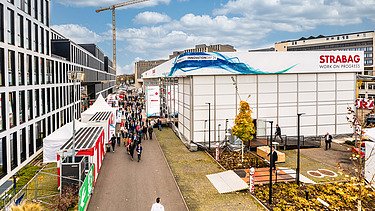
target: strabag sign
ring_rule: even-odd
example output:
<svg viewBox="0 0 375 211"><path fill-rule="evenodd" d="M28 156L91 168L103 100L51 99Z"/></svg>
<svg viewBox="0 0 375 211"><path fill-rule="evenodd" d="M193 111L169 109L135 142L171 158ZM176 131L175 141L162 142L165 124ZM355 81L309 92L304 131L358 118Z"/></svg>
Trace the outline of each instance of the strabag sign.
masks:
<svg viewBox="0 0 375 211"><path fill-rule="evenodd" d="M248 74L258 75L269 74L307 73L333 73L337 72L344 73L362 72L364 69L364 55L363 51L291 51L289 52L187 52L154 68L150 71L145 72L142 77L147 78L164 77L166 76L173 77L193 75L225 75Z"/></svg>

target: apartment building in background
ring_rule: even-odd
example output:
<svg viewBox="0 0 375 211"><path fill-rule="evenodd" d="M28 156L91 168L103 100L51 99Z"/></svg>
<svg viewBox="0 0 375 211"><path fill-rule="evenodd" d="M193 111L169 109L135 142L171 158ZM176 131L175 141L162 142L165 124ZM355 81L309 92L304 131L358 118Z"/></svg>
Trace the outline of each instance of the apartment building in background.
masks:
<svg viewBox="0 0 375 211"><path fill-rule="evenodd" d="M84 82L90 82L90 76L103 77L99 75L105 74L109 82L108 88L99 89L94 92L99 92L110 88L115 82L115 73L109 68L104 67L104 63L90 52L81 46L75 44L50 28L50 0L31 1L27 0L9 0L0 2L0 105L1 109L0 118L0 184L2 184L30 161L42 152L43 138L50 134L60 127L73 119L73 106L76 110L75 118L80 118L81 104L81 83L76 84L76 92L73 94L73 83L68 78L68 70L82 70L86 73ZM69 42L69 57L55 50L55 45L60 39Z"/></svg>
<svg viewBox="0 0 375 211"><path fill-rule="evenodd" d="M169 60L165 60L161 59L162 60L153 60L149 61L145 60L142 60L135 62L135 68L134 72L135 82L135 86L139 88L140 87L141 87L143 83L143 79L141 78L141 74L152 68L153 68Z"/></svg>
<svg viewBox="0 0 375 211"><path fill-rule="evenodd" d="M336 51L364 51L364 64L365 68L363 74L368 75L375 76L374 67L374 59L375 37L375 31L362 31L364 32L347 33L343 34L331 35L328 36L320 35L316 37L312 36L305 38L305 37L295 40L291 40L283 41L275 43L275 51L325 51L329 50ZM358 97L363 98L375 98L375 82L366 82L361 84Z"/></svg>

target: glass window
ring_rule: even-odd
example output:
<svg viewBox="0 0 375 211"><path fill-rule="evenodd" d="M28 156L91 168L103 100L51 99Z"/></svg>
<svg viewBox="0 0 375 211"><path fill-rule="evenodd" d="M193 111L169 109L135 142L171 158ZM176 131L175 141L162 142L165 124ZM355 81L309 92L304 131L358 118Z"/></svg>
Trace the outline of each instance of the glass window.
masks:
<svg viewBox="0 0 375 211"><path fill-rule="evenodd" d="M41 26L40 29L40 40L39 45L40 53L44 53L44 30Z"/></svg>
<svg viewBox="0 0 375 211"><path fill-rule="evenodd" d="M14 86L16 85L15 80L16 79L15 72L16 72L15 69L15 52L9 50L8 53L8 76L9 84L10 86Z"/></svg>
<svg viewBox="0 0 375 211"><path fill-rule="evenodd" d="M48 30L44 31L46 32L46 54L49 55L50 55L50 46L49 31Z"/></svg>
<svg viewBox="0 0 375 211"><path fill-rule="evenodd" d="M14 25L15 25L14 18L14 11L9 9L8 10L8 23L7 27L8 27L7 29L8 43L14 45L15 40Z"/></svg>
<svg viewBox="0 0 375 211"><path fill-rule="evenodd" d="M41 84L45 84L45 62L44 58L40 58L40 72Z"/></svg>
<svg viewBox="0 0 375 211"><path fill-rule="evenodd" d="M32 90L28 90L28 99L27 97L28 101L28 120L31 120L33 117L33 98L32 94L33 96L33 92Z"/></svg>
<svg viewBox="0 0 375 211"><path fill-rule="evenodd" d="M46 112L45 100L46 94L45 96L46 92L45 94L45 88L42 88L41 91L42 93L40 97L40 105L42 112L42 114L43 116Z"/></svg>
<svg viewBox="0 0 375 211"><path fill-rule="evenodd" d="M37 52L38 52L39 39L38 32L38 25L36 24L34 24L34 41L33 39L34 45L34 51Z"/></svg>
<svg viewBox="0 0 375 211"><path fill-rule="evenodd" d="M39 58L35 56L34 59L34 84L39 84Z"/></svg>
<svg viewBox="0 0 375 211"><path fill-rule="evenodd" d="M4 42L4 15L3 4L0 4L0 41L3 42Z"/></svg>
<svg viewBox="0 0 375 211"><path fill-rule="evenodd" d="M17 15L17 21L18 25L17 30L17 46L22 47L24 47L24 31L23 16L19 15Z"/></svg>
<svg viewBox="0 0 375 211"><path fill-rule="evenodd" d="M40 105L39 102L40 98L39 100L39 91L37 88L35 91L34 97L35 105L34 110L35 108L35 117L39 117L40 115L39 107L40 108L38 105Z"/></svg>
<svg viewBox="0 0 375 211"><path fill-rule="evenodd" d="M18 163L17 158L17 134L16 132L10 135L10 154L11 166L11 170L12 170L17 167Z"/></svg>
<svg viewBox="0 0 375 211"><path fill-rule="evenodd" d="M33 125L29 125L28 128L28 135L29 139L28 137L29 151L29 156L32 156L34 153L34 137L33 133L34 135Z"/></svg>
<svg viewBox="0 0 375 211"><path fill-rule="evenodd" d="M25 31L25 45L28 50L31 50L32 48L32 40L31 42L32 32L31 21L27 19L26 18Z"/></svg>
<svg viewBox="0 0 375 211"><path fill-rule="evenodd" d="M28 13L27 14L31 15L31 0L24 0L25 6L26 11L24 11Z"/></svg>
<svg viewBox="0 0 375 211"><path fill-rule="evenodd" d="M45 126L45 120L41 120L43 121L40 121L35 124L36 136L36 150L38 150L42 147L43 143L42 141L45 136L45 129L44 124ZM43 126L42 124L43 122Z"/></svg>
<svg viewBox="0 0 375 211"><path fill-rule="evenodd" d="M19 118L20 124L24 123L26 118L25 103L25 91L19 91Z"/></svg>
<svg viewBox="0 0 375 211"><path fill-rule="evenodd" d="M34 0L33 9L34 7L34 18L37 19L38 19L38 1L40 0Z"/></svg>
<svg viewBox="0 0 375 211"><path fill-rule="evenodd" d="M51 107L52 103L49 103L47 102L51 102L51 98L49 97L51 97L51 93L50 88L46 88L47 92L47 98L46 103L47 109L47 113L51 112Z"/></svg>
<svg viewBox="0 0 375 211"><path fill-rule="evenodd" d="M30 85L32 84L32 57L31 55L27 55L26 58L26 69L27 75L26 73L27 80L27 84Z"/></svg>
<svg viewBox="0 0 375 211"><path fill-rule="evenodd" d="M5 84L4 79L5 81L5 72L4 67L5 69L4 58L4 49L2 48L0 48L0 86L4 86Z"/></svg>
<svg viewBox="0 0 375 211"><path fill-rule="evenodd" d="M52 74L51 65L53 65L53 62L50 60L45 60L47 61L46 64L46 70L47 84L51 84L52 82Z"/></svg>
<svg viewBox="0 0 375 211"><path fill-rule="evenodd" d="M49 1L47 0L45 0L46 15L46 25L49 26Z"/></svg>
<svg viewBox="0 0 375 211"><path fill-rule="evenodd" d="M5 110L5 95L6 94L2 93L0 95L0 131L6 130L6 126L5 124L6 122L5 117L6 119Z"/></svg>
<svg viewBox="0 0 375 211"><path fill-rule="evenodd" d="M22 53L18 53L18 67L19 85L25 85L25 77L24 72L25 74L24 67L24 54Z"/></svg>
<svg viewBox="0 0 375 211"><path fill-rule="evenodd" d="M1 151L0 160L0 178L4 177L7 173L7 154L6 139L5 137L0 139L1 144L0 145L0 153Z"/></svg>
<svg viewBox="0 0 375 211"><path fill-rule="evenodd" d="M9 123L10 127L16 126L16 92L9 92Z"/></svg>
<svg viewBox="0 0 375 211"><path fill-rule="evenodd" d="M20 151L21 163L26 160L27 155L26 148L26 128L24 128L20 130L20 139L19 137L20 141Z"/></svg>

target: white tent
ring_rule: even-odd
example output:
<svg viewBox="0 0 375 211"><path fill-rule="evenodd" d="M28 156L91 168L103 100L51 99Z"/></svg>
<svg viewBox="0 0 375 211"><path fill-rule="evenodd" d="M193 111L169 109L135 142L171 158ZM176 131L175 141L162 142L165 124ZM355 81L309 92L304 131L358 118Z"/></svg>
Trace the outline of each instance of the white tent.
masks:
<svg viewBox="0 0 375 211"><path fill-rule="evenodd" d="M116 109L111 107L105 100L101 94L100 94L96 100L93 105L92 105L85 111L81 114L81 121L83 122L87 122L92 116L98 112L109 111L113 112L113 115L115 119L116 117Z"/></svg>
<svg viewBox="0 0 375 211"><path fill-rule="evenodd" d="M73 131L73 122L70 122L58 129L48 136L44 138L43 143L43 163L56 162L57 162L57 153L61 146L65 143L72 137ZM75 126L77 132L80 128L88 126L87 125L87 124L80 122L76 119Z"/></svg>

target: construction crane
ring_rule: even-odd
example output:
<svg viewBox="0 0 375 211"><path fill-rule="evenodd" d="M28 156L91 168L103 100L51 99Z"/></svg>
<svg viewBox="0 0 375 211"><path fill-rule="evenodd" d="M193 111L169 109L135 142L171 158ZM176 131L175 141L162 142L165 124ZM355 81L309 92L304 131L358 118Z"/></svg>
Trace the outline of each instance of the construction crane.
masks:
<svg viewBox="0 0 375 211"><path fill-rule="evenodd" d="M113 62L112 66L115 71L116 71L116 16L115 12L116 8L127 6L143 2L148 1L150 0L130 0L125 2L112 5L108 7L97 9L99 10L96 10L97 13L108 10L112 10L112 26L113 44Z"/></svg>

